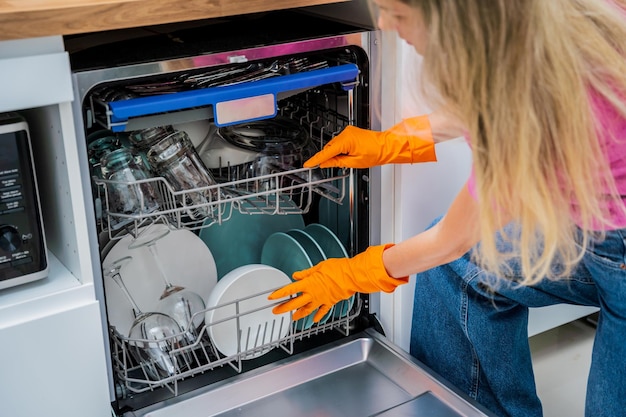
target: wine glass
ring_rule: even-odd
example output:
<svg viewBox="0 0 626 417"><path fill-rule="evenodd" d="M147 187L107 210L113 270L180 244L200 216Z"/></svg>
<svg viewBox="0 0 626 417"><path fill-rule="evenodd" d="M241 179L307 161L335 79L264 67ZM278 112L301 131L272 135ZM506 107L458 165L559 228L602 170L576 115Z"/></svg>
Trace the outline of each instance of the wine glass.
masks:
<svg viewBox="0 0 626 417"><path fill-rule="evenodd" d="M172 355L171 351L185 346L181 337L182 330L176 321L168 315L158 312L142 312L128 290L123 280L120 272L123 266L132 260L132 256L126 256L115 261L103 268L105 275L109 277L119 286L131 305L135 318L128 333L129 345L134 348L131 353L153 379L160 379L175 375L177 371L184 369L189 362L183 355Z"/></svg>
<svg viewBox="0 0 626 417"><path fill-rule="evenodd" d="M201 326L203 322L203 314L197 314L205 309L205 304L201 296L197 293L187 288L172 284L168 279L163 266L160 260L156 243L165 236L170 233L170 229L166 227L160 228L149 227L141 232L129 245L129 249L143 247L147 247L153 258L154 262L165 285L165 287L157 305L156 310L169 316L176 320L189 344L193 344L197 340L198 334L198 330Z"/></svg>

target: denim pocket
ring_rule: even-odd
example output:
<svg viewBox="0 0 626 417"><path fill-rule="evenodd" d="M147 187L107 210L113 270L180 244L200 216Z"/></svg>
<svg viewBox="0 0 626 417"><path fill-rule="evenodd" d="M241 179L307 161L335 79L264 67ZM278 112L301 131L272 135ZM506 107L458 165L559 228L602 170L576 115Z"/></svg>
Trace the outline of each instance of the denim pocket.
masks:
<svg viewBox="0 0 626 417"><path fill-rule="evenodd" d="M619 230L608 231L604 240L600 241L592 241L589 248L586 254L592 258L586 261L591 262L602 264L605 267L617 270L622 270L626 269L626 229L617 229Z"/></svg>

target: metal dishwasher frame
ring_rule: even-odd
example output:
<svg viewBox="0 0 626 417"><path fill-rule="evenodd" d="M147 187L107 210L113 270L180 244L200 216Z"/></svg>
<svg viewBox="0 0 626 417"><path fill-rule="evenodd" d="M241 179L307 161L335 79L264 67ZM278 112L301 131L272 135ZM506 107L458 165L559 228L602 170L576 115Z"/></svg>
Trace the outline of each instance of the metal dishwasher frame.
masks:
<svg viewBox="0 0 626 417"><path fill-rule="evenodd" d="M285 51L289 51L288 55L318 52L345 47L358 47L364 52L370 62L377 62L378 47L372 36L375 32L363 31L363 32L309 39L233 51L122 66L74 72L73 77L75 95L76 99L73 104L75 114L84 115L84 119L75 118L79 153L86 154L85 124L94 123L93 114L84 114L84 103L91 91L100 85L114 81L120 81L216 66L245 61L252 61L285 56ZM233 357L215 359L215 352L211 352L203 346L201 350L206 359L205 364L183 375L188 377L200 372L227 364L242 373L242 361L248 353L270 348L278 347L292 355L294 341L331 330L337 330L346 336L351 333L351 321L357 317L362 306L361 300L348 316L304 331L299 331L279 340L253 347L247 351ZM158 125L179 123L211 117L207 109L199 108L180 113L150 116L128 121L127 130L136 130L154 125L158 117ZM114 402L121 387L115 386L113 373L121 366L125 367L127 342L124 337L111 330L109 334L105 334L106 349L113 352L113 360L108 364L110 387L110 397ZM93 260L96 294L101 303L101 311L104 328L109 329L104 304L104 289L100 267L100 255L98 246L94 244L91 250ZM166 387L175 395L179 394L177 384L178 378L171 378L152 384L145 378L127 377L131 384L138 383L141 387L130 391L139 393L152 390L156 387ZM352 191L354 180L352 173L338 177ZM83 176L83 185L88 199L91 194L91 182L89 176ZM98 232L95 218L88 218L89 228L93 236L97 236ZM379 123L374 114L368 114L368 124L378 125ZM90 172L85 158L79 158L84 172ZM312 189L320 184L309 178L307 185ZM356 196L348 195L349 204L353 206ZM368 89L376 88L373 77L369 82ZM344 188L335 198L339 199L343 198ZM298 170L292 172L306 174L306 170ZM350 106L354 98L349 94ZM224 215L225 222L228 216Z"/></svg>

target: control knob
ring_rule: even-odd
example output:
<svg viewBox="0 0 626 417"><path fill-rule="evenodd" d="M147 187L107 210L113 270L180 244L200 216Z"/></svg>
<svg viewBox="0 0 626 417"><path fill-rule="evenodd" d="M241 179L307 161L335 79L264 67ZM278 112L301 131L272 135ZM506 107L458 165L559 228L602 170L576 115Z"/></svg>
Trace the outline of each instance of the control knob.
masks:
<svg viewBox="0 0 626 417"><path fill-rule="evenodd" d="M18 250L21 246L22 242L21 236L16 228L12 226L5 225L0 227L0 249L1 249L7 252L14 252Z"/></svg>

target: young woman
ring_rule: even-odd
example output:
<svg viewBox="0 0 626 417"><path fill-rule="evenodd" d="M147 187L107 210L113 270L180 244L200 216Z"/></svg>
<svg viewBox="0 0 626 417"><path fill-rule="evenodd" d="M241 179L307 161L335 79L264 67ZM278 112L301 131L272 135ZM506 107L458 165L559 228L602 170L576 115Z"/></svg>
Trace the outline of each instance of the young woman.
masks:
<svg viewBox="0 0 626 417"><path fill-rule="evenodd" d="M423 56L425 89L433 108L441 109L432 114L408 119L384 133L348 128L304 165L366 167L387 163L408 163L435 159L434 142L465 135L473 151L473 170L467 185L461 190L446 214L429 229L401 243L373 246L351 259L332 259L294 274L295 282L271 294L271 299L298 295L274 308L277 313L296 309L294 319L313 313L318 321L334 303L357 292L392 291L415 273L416 287L410 353L499 416L542 416L541 405L536 393L527 335L528 308L563 303L599 306L600 313L588 383L586 416L621 416L626 408L626 205L626 4L621 0L374 0L380 29L394 30Z"/></svg>

